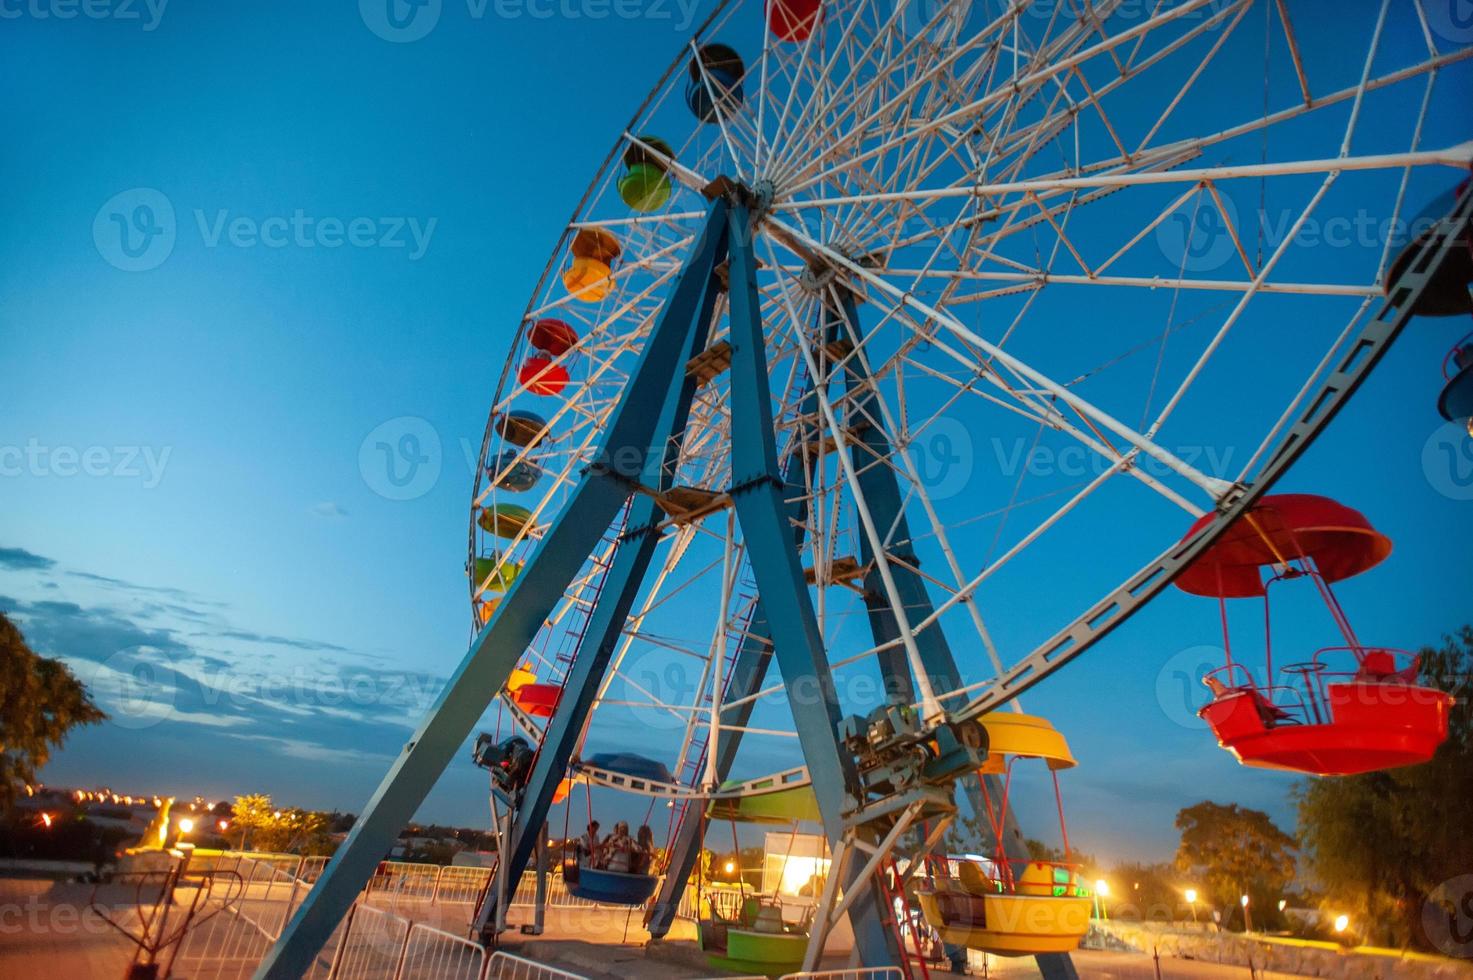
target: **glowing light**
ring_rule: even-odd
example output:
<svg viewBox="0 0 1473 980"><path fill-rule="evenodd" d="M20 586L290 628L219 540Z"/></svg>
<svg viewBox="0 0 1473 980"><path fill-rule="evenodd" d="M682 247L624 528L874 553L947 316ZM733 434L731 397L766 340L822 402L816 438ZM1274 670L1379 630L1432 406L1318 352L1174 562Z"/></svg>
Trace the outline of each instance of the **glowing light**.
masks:
<svg viewBox="0 0 1473 980"><path fill-rule="evenodd" d="M1287 905L1287 901L1284 899L1280 899L1277 906L1280 912L1284 911Z"/></svg>
<svg viewBox="0 0 1473 980"><path fill-rule="evenodd" d="M219 830L223 832L227 830L229 826L229 821L224 819L218 820L218 826Z"/></svg>
<svg viewBox="0 0 1473 980"><path fill-rule="evenodd" d="M1241 895L1240 901L1241 905L1246 908L1249 904L1250 900L1248 894Z"/></svg>
<svg viewBox="0 0 1473 980"><path fill-rule="evenodd" d="M779 888L782 893L795 896L816 877L827 876L831 862L828 858L808 856L789 856L783 866Z"/></svg>
<svg viewBox="0 0 1473 980"><path fill-rule="evenodd" d="M1334 921L1334 930L1338 933L1342 933L1349 927L1349 919L1347 915L1341 914L1336 917Z"/></svg>
<svg viewBox="0 0 1473 980"><path fill-rule="evenodd" d="M1196 902L1198 894L1196 890L1191 888L1185 889L1185 897L1188 902L1193 904Z"/></svg>
<svg viewBox="0 0 1473 980"><path fill-rule="evenodd" d="M42 812L40 815L43 823L47 828L51 827L53 822L52 816L46 812Z"/></svg>
<svg viewBox="0 0 1473 980"><path fill-rule="evenodd" d="M724 863L723 869L726 874L731 874L735 872L736 868L735 862L728 861Z"/></svg>
<svg viewBox="0 0 1473 980"><path fill-rule="evenodd" d="M181 834L189 834L194 828L194 821L189 818L182 818L178 824Z"/></svg>
<svg viewBox="0 0 1473 980"><path fill-rule="evenodd" d="M1101 897L1108 897L1110 893L1109 883L1102 879L1095 881L1095 892Z"/></svg>

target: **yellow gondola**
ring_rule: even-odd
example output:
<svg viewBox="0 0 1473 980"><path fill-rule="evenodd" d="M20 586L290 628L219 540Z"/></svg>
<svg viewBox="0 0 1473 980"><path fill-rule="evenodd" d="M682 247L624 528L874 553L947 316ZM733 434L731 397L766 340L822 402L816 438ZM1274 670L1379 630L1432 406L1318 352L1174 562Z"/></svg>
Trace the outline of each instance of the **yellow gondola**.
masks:
<svg viewBox="0 0 1473 980"><path fill-rule="evenodd" d="M970 861L959 862L957 876L924 883L916 891L925 918L946 942L1009 957L1068 951L1076 948L1088 930L1092 903L1087 890L1080 885L1076 866L1067 862L1069 848L1061 801L1059 808L1066 862L1012 862L999 854L986 869ZM1077 765L1062 734L1043 718L1013 713L992 713L981 719L989 734L989 756L980 773L1005 777L1002 800L992 800L984 788L984 799L995 840L1003 840L1003 823L1013 763L1020 758L1044 759L1054 775L1055 794L1058 798L1057 771Z"/></svg>
<svg viewBox="0 0 1473 980"><path fill-rule="evenodd" d="M598 228L581 228L574 238L571 248L573 259L571 266L562 273L563 285L575 298L585 302L598 302L605 298L612 289L612 269L622 250L618 239L608 231Z"/></svg>

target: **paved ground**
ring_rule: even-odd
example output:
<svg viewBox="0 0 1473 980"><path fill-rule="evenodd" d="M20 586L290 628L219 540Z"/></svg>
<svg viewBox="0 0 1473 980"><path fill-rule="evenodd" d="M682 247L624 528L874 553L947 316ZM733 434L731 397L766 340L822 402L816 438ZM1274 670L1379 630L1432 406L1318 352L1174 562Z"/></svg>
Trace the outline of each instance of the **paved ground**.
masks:
<svg viewBox="0 0 1473 980"><path fill-rule="evenodd" d="M92 886L45 880L0 878L0 976L18 978L121 978L135 950L129 941L88 908Z"/></svg>
<svg viewBox="0 0 1473 980"><path fill-rule="evenodd" d="M133 952L130 942L89 909L92 886L41 880L0 878L0 977L116 980L121 978ZM665 942L648 948L637 910L591 909L548 911L542 936L526 936L514 929L503 936L504 950L598 980L633 978L656 980L688 980L716 975L695 945L693 924L679 920ZM1076 951L1074 961L1081 977L1093 980L1247 980L1247 968L1164 958L1158 966L1148 955L1098 951ZM428 923L453 934L463 935L470 915L470 906L403 902L378 904L404 917ZM1028 980L1040 976L1031 959L989 958L977 964L973 974L1003 980ZM131 896L107 893L100 896L115 917L128 918ZM515 909L511 921L514 926L530 921L530 910ZM1295 980L1288 975L1258 973L1259 980ZM842 968L844 962L824 962L827 969Z"/></svg>

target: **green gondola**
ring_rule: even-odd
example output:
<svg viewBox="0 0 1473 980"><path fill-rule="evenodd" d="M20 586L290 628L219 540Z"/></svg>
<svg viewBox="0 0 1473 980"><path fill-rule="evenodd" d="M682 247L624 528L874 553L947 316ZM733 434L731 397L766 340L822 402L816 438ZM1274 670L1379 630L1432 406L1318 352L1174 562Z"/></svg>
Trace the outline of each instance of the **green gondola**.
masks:
<svg viewBox="0 0 1473 980"><path fill-rule="evenodd" d="M487 532L507 539L516 538L532 522L532 513L526 508L512 504L498 504L482 509L477 518L478 525Z"/></svg>
<svg viewBox="0 0 1473 980"><path fill-rule="evenodd" d="M743 974L776 977L800 971L809 938L807 930L783 922L779 905L753 897L744 902L741 919L730 921L715 916L698 921L698 935L700 946L710 964L715 968Z"/></svg>
<svg viewBox="0 0 1473 980"><path fill-rule="evenodd" d="M800 971L810 936L807 919L801 923L784 922L781 904L775 897L768 898L752 895L742 901L740 912L734 919L722 916L714 904L701 911L710 913L697 921L699 944L712 967L753 975L776 977ZM811 787L803 786L773 793L717 798L708 808L709 819L739 822L793 825L795 834L798 821L817 821L820 815ZM721 789L732 790L736 784L727 782Z"/></svg>

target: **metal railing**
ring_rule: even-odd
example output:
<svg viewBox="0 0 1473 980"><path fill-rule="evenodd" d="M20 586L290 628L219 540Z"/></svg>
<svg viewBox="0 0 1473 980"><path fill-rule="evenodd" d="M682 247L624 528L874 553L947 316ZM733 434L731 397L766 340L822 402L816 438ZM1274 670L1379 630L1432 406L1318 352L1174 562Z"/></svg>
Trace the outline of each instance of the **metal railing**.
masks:
<svg viewBox="0 0 1473 980"><path fill-rule="evenodd" d="M472 907L494 874L489 868L384 861L306 975L314 980L441 980L485 980L502 977L530 980L581 980L578 975L499 952L492 956L481 946L425 922L411 921L437 907ZM178 974L194 980L248 980L315 883L327 859L264 853L221 852L202 855L193 860L184 881L209 873L232 872L242 883L227 899L214 900L213 915L184 939L178 957ZM546 905L551 908L600 908L599 904L570 895L558 868L547 876ZM536 877L530 870L521 877L508 905L530 907L535 901ZM679 914L696 917L695 893L687 891Z"/></svg>
<svg viewBox="0 0 1473 980"><path fill-rule="evenodd" d="M499 951L490 958L484 980L585 980L583 976L558 969L504 952Z"/></svg>

